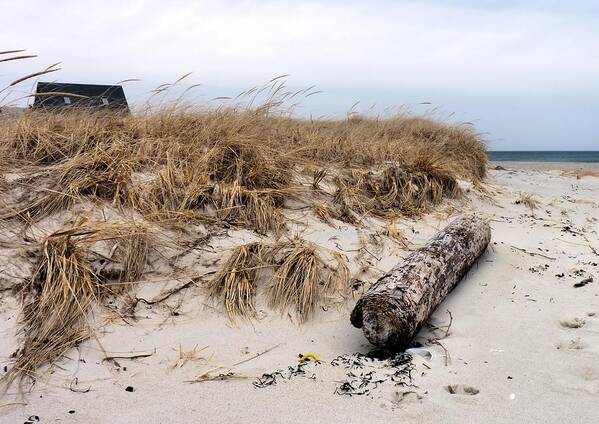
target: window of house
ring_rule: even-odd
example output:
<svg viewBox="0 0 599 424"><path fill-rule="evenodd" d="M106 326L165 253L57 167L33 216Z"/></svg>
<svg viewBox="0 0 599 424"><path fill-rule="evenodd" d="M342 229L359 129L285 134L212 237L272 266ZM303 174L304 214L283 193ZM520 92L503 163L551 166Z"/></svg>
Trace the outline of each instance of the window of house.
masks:
<svg viewBox="0 0 599 424"><path fill-rule="evenodd" d="M64 103L69 105L70 103L71 105L71 101L70 97L63 97Z"/></svg>

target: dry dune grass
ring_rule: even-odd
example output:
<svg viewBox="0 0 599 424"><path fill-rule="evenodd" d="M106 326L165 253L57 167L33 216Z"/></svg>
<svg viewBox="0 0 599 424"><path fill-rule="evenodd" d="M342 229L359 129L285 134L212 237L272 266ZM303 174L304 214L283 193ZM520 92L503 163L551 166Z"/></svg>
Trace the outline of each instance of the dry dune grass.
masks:
<svg viewBox="0 0 599 424"><path fill-rule="evenodd" d="M75 234L63 233L50 236L42 245L32 277L21 289L23 297L23 314L22 318L24 339L21 348L16 354L15 364L4 377L9 384L16 378L27 376L34 377L38 368L51 362L62 354L89 337L90 331L87 321L87 312L99 293L99 285L82 250L74 238Z"/></svg>
<svg viewBox="0 0 599 424"><path fill-rule="evenodd" d="M1 219L19 218L28 222L35 222L54 213L67 209L85 196L109 201L118 206L131 204L128 191L132 172L132 160L126 152L117 148L104 149L98 147L88 152L43 168L32 168L23 172L23 177L17 184L24 189L24 197L9 209L0 214Z"/></svg>
<svg viewBox="0 0 599 424"><path fill-rule="evenodd" d="M342 220L349 216L352 223L355 219L348 214L348 210L364 214L369 213L382 216L400 213L406 216L416 216L439 204L445 198L453 198L460 194L459 186L455 176L446 168L441 160L423 156L411 164L406 165L392 164L383 166L379 171L354 171L337 179L337 192L335 198L340 213L337 218Z"/></svg>
<svg viewBox="0 0 599 424"><path fill-rule="evenodd" d="M149 240L147 229L144 225L133 222L117 224L84 223L51 234L39 245L31 278L16 287L24 304L21 321L22 346L15 354L15 364L1 380L6 389L15 381L22 382L24 377L35 378L40 367L50 364L70 349L93 335L93 327L88 321L91 308L105 297L118 294L126 284L139 278L144 269ZM109 258L92 247L104 242L114 243ZM108 261L114 265L107 268Z"/></svg>
<svg viewBox="0 0 599 424"><path fill-rule="evenodd" d="M342 220L352 220L351 216L397 210L408 216L421 214L445 198L458 194L456 177L478 181L486 175L486 153L478 135L465 127L455 127L421 118L393 117L388 119L354 118L341 121L310 121L295 119L260 108L223 107L212 110L169 109L145 115L121 116L82 112L55 114L31 112L3 125L0 147L1 168L43 177L26 199L0 214L5 218L17 216L33 221L70 206L83 196L108 200L119 206L130 206L146 214L163 215L170 213L206 212L222 221L247 227L265 233L282 231L285 227L279 210L290 197L308 199L307 190L320 191L320 185L326 177L332 178L337 190L325 201ZM311 186L300 183L302 170L318 166ZM135 177L140 177L144 184L134 184Z"/></svg>
<svg viewBox="0 0 599 424"><path fill-rule="evenodd" d="M264 260L263 256L267 247L263 243L257 242L253 242L235 247L225 264L215 276L209 284L210 295L215 298L222 297L227 313L232 320L238 316L245 317L251 317L255 315L254 299L256 292L256 283L259 276L259 272L263 266Z"/></svg>
<svg viewBox="0 0 599 424"><path fill-rule="evenodd" d="M275 251L273 256L276 267L269 290L270 305L284 311L292 308L302 322L312 316L316 307L328 297L338 294L346 295L349 288L349 271L343 257L337 252L332 252L330 260L326 259L325 252L315 244L297 237L295 237L274 247Z"/></svg>
<svg viewBox="0 0 599 424"><path fill-rule="evenodd" d="M293 310L301 321L305 321L314 313L315 307L330 296L347 294L349 287L349 271L343 257L335 252L328 252L312 243L296 236L287 240L270 243L266 242L253 242L236 247L225 264L209 284L211 297L222 298L230 319L234 320L238 317L250 318L255 315L254 299L257 291L257 283L263 279L268 287L266 291L270 306L282 311Z"/></svg>
<svg viewBox="0 0 599 424"><path fill-rule="evenodd" d="M515 204L522 204L524 205L532 211L533 210L539 207L540 203L538 199L536 198L534 194L528 193L520 193L520 194L519 198L515 201Z"/></svg>
<svg viewBox="0 0 599 424"><path fill-rule="evenodd" d="M396 217L392 216L389 219L385 228L382 232L382 234L390 238L398 243L404 247L408 247L409 243L407 239L403 233L397 228L395 224L396 220Z"/></svg>
<svg viewBox="0 0 599 424"><path fill-rule="evenodd" d="M0 142L1 168L22 174L21 186L31 188L17 203L0 211L3 219L18 217L31 223L60 210L68 209L82 197L107 200L120 207L131 207L146 215L160 218L177 215L200 219L211 219L256 230L262 234L283 232L286 226L281 211L287 198L311 202L311 191L321 195L319 217L324 215L352 223L367 214L379 215L397 211L407 216L418 215L459 192L456 177L478 181L486 175L486 152L478 136L466 127L454 127L428 120L403 117L384 119L355 118L342 121L307 121L262 111L231 107L211 110L170 109L146 115L120 116L86 112L56 113L30 112L4 124ZM302 182L305 169L316 169L316 174L304 176L313 179L311 186ZM332 181L334 191L321 188L327 179Z"/></svg>
<svg viewBox="0 0 599 424"><path fill-rule="evenodd" d="M26 81L58 71L61 69L57 67L60 63L55 63L40 71L34 72L20 77L7 84L6 86L0 85L0 108L7 104L10 105L9 99L12 93L12 89L16 87L20 84ZM8 50L0 51L0 63L5 64L8 62L21 61L37 57L37 55L27 53L25 49L14 49L12 50Z"/></svg>

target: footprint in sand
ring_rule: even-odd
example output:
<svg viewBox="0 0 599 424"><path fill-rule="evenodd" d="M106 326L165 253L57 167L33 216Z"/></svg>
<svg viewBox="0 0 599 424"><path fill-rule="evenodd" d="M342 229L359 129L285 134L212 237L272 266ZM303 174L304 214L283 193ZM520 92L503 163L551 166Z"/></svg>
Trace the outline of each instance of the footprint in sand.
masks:
<svg viewBox="0 0 599 424"><path fill-rule="evenodd" d="M579 350L584 349L586 345L582 342L582 341L579 336L578 338L569 340L567 341L561 342L557 345L557 349L560 350Z"/></svg>
<svg viewBox="0 0 599 424"><path fill-rule="evenodd" d="M476 388L471 386L458 384L456 385L449 385L444 388L451 394L465 395L469 395L472 396L478 394L480 391Z"/></svg>
<svg viewBox="0 0 599 424"><path fill-rule="evenodd" d="M593 368L589 367L584 367L577 373L584 381L588 381L591 382L599 380L599 371Z"/></svg>
<svg viewBox="0 0 599 424"><path fill-rule="evenodd" d="M415 391L409 391L401 392L397 391L393 393L391 403L397 407L403 404L421 403L423 397Z"/></svg>
<svg viewBox="0 0 599 424"><path fill-rule="evenodd" d="M568 320L563 320L559 321L560 325L564 328L569 328L573 329L580 328L586 324L585 320L581 318L576 318Z"/></svg>

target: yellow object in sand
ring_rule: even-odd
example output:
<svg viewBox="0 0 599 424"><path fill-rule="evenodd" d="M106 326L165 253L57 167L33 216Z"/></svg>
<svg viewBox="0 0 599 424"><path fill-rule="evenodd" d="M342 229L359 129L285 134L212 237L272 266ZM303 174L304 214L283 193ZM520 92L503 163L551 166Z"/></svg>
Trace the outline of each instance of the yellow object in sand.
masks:
<svg viewBox="0 0 599 424"><path fill-rule="evenodd" d="M311 360L315 362L316 362L320 361L320 357L317 355L313 353L309 353L305 354L301 354L299 358L299 362L303 364Z"/></svg>

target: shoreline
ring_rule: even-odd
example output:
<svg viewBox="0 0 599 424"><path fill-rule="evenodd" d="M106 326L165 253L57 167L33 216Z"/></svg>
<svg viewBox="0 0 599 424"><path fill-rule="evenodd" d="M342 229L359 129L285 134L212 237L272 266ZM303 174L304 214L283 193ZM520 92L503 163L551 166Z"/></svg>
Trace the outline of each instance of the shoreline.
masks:
<svg viewBox="0 0 599 424"><path fill-rule="evenodd" d="M546 171L547 170L580 171L599 172L599 163L595 162L549 162L515 161L493 161L489 160L489 168L494 168L497 166L501 166L507 169L515 169L538 170Z"/></svg>

